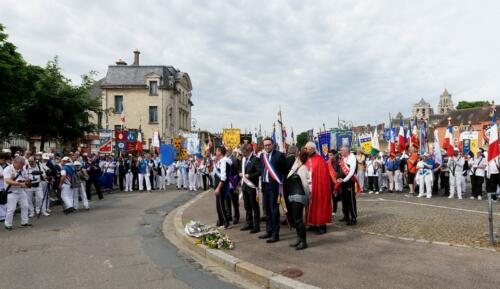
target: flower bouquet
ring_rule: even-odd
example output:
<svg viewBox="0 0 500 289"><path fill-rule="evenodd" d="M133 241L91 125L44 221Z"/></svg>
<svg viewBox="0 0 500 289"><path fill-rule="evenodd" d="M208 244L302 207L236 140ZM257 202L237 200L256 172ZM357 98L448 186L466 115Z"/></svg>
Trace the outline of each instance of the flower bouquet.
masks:
<svg viewBox="0 0 500 289"><path fill-rule="evenodd" d="M193 237L198 238L202 237L205 234L211 229L213 228L212 226L208 226L197 221L192 221L192 220L186 224L185 227L185 233L189 236Z"/></svg>
<svg viewBox="0 0 500 289"><path fill-rule="evenodd" d="M221 233L218 229L212 229L201 237L202 244L203 244L212 249L234 249L234 242L231 240L229 238L226 234Z"/></svg>

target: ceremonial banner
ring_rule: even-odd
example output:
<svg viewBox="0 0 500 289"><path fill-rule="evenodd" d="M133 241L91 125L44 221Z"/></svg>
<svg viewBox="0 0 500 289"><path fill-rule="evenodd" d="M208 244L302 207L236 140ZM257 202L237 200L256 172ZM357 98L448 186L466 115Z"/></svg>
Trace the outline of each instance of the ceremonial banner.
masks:
<svg viewBox="0 0 500 289"><path fill-rule="evenodd" d="M183 135L186 140L187 150L189 155L194 155L200 153L199 146L200 140L199 142L199 137L197 133L185 133Z"/></svg>
<svg viewBox="0 0 500 289"><path fill-rule="evenodd" d="M160 138L159 133L158 131L154 131L153 133L152 144L153 147L160 147Z"/></svg>
<svg viewBox="0 0 500 289"><path fill-rule="evenodd" d="M99 148L99 153L105 154L109 154L112 153L112 130L106 129L102 129L99 134L99 139L100 143Z"/></svg>
<svg viewBox="0 0 500 289"><path fill-rule="evenodd" d="M132 152L136 150L137 134L138 134L137 130L127 130L126 133L126 152Z"/></svg>
<svg viewBox="0 0 500 289"><path fill-rule="evenodd" d="M331 132L321 132L318 136L319 150L320 154L323 158L324 160L328 160L328 153L330 149Z"/></svg>
<svg viewBox="0 0 500 289"><path fill-rule="evenodd" d="M223 137L224 145L229 148L233 149L237 148L240 144L240 133L241 133L240 129L223 129Z"/></svg>
<svg viewBox="0 0 500 289"><path fill-rule="evenodd" d="M372 136L369 134L365 135L361 135L359 138L359 141L361 149L362 149L363 153L368 154L370 154L372 149Z"/></svg>
<svg viewBox="0 0 500 289"><path fill-rule="evenodd" d="M125 152L126 150L126 134L124 130L115 130L115 142L116 150L119 152Z"/></svg>
<svg viewBox="0 0 500 289"><path fill-rule="evenodd" d="M390 142L391 140L391 130L390 128L386 128L384 132L384 136L386 140L386 141ZM393 135L397 135L396 128L394 128L396 127L392 128Z"/></svg>
<svg viewBox="0 0 500 289"><path fill-rule="evenodd" d="M479 146L479 132L477 131L467 131L461 133L460 138L463 144L462 145L462 154L464 155L470 152L471 152L475 155L477 154Z"/></svg>
<svg viewBox="0 0 500 289"><path fill-rule="evenodd" d="M336 134L336 147L339 151L342 146L347 146L350 148L352 147L352 143L353 137L352 131L348 130L344 130L346 131L338 131Z"/></svg>
<svg viewBox="0 0 500 289"><path fill-rule="evenodd" d="M172 164L174 162L175 156L174 145L172 144L161 144L160 147L160 159L162 164L167 166Z"/></svg>

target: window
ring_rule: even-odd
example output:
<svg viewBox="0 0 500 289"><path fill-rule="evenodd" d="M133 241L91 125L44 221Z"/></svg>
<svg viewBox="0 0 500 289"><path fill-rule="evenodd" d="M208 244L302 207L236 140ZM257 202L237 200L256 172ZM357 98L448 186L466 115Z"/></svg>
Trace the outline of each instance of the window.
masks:
<svg viewBox="0 0 500 289"><path fill-rule="evenodd" d="M158 107L156 106L150 106L149 109L149 122L152 123L157 123L158 121L158 116L157 111L158 113Z"/></svg>
<svg viewBox="0 0 500 289"><path fill-rule="evenodd" d="M115 103L114 107L115 113L122 113L123 109L123 96L121 95L115 95Z"/></svg>
<svg viewBox="0 0 500 289"><path fill-rule="evenodd" d="M149 94L154 96L158 95L158 85L157 81L150 81L149 92Z"/></svg>

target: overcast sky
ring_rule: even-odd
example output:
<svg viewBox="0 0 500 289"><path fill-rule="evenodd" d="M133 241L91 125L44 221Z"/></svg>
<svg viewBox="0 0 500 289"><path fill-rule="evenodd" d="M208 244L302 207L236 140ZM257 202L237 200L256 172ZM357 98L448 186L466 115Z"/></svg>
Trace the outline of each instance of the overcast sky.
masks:
<svg viewBox="0 0 500 289"><path fill-rule="evenodd" d="M108 66L120 58L131 64L135 48L141 50L141 64L170 65L189 73L193 83L193 115L202 129L217 130L230 126L252 129L260 125L269 132L281 104L286 125L297 133L313 127L317 130L324 123L329 127L335 126L339 117L360 124L387 121L389 112L409 115L411 105L423 97L436 109L439 96L446 87L456 103L460 100L499 100L500 67L500 1L477 1L381 1L333 1L281 1L277 0L227 1L131 1L71 1L1 0L0 5L0 22L6 26L10 38L29 63L43 65L57 54L66 75L77 82L80 75L94 69L103 78Z"/></svg>

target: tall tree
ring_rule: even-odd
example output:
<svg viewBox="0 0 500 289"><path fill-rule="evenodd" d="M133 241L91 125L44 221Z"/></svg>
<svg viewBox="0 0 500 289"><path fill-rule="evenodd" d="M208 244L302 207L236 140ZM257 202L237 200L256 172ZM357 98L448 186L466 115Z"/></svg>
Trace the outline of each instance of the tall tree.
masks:
<svg viewBox="0 0 500 289"><path fill-rule="evenodd" d="M36 84L36 93L31 97L29 103L23 104L24 112L24 116L22 129L20 129L22 135L29 136L41 136L41 151L45 142L51 140L69 141L84 137L85 134L96 130L96 126L89 121L92 112L97 113L100 109L100 105L99 100L90 98L89 91L94 82L91 74L82 76L82 85L73 85L70 80L62 75L57 59L48 62L47 66L43 69Z"/></svg>

